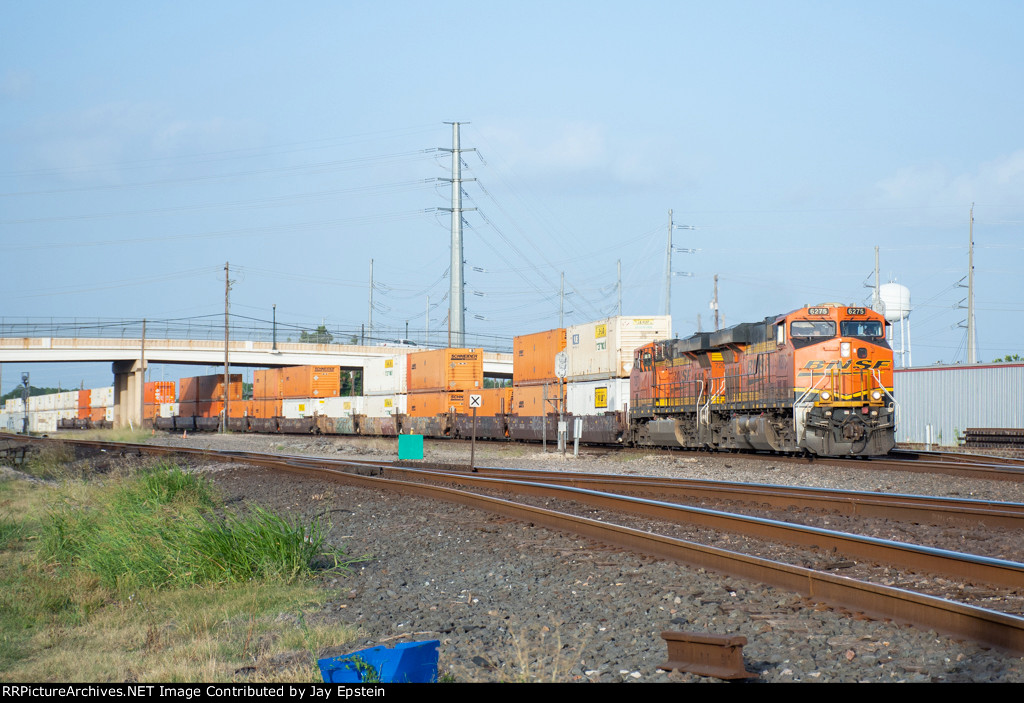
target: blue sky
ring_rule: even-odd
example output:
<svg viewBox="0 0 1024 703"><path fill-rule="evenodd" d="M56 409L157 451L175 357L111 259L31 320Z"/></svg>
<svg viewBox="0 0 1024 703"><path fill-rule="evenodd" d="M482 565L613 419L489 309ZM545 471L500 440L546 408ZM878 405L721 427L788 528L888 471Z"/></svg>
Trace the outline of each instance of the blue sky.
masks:
<svg viewBox="0 0 1024 703"><path fill-rule="evenodd" d="M422 330L429 295L431 330L445 328L449 228L449 175L451 129L445 122L462 121L465 173L466 236L468 332L504 337L558 326L558 276L566 274L568 325L615 313L616 261L622 262L624 314L663 313L667 216L697 229L675 231L675 245L700 251L674 254L672 292L673 328L681 336L712 324L709 306L715 273L725 324L754 320L819 301L865 302L877 245L883 278L909 286L914 364L965 359L961 279L966 276L969 210L975 204L975 267L979 358L1024 352L1024 108L1024 5L1012 2L721 2L437 2L94 2L3 2L0 50L0 316L37 318L176 318L223 314L223 263L232 263L232 313L268 320L275 303L279 322L353 329L367 322L368 260L374 259L374 325ZM81 378L88 386L109 383L109 364L5 369L4 390L26 369L40 386Z"/></svg>

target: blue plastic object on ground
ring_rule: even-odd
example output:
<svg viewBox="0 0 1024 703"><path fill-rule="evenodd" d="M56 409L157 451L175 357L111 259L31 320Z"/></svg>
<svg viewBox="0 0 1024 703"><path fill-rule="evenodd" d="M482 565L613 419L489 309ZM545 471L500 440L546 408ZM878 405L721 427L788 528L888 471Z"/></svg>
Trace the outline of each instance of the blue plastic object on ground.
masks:
<svg viewBox="0 0 1024 703"><path fill-rule="evenodd" d="M351 653L340 657L320 659L318 663L325 683L431 683L436 682L440 643L438 639L424 642L398 643L394 648L380 646Z"/></svg>

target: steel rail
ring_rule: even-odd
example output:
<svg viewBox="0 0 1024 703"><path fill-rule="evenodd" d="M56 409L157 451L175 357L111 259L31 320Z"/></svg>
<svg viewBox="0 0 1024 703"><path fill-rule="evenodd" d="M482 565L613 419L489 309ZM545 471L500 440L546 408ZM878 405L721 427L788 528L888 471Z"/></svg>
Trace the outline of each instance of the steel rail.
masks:
<svg viewBox="0 0 1024 703"><path fill-rule="evenodd" d="M336 468L326 468L315 458L306 458L310 466L298 466L281 457L254 454L242 459L241 453L222 454L216 450L181 449L176 447L106 443L84 440L88 444L165 454L205 455L246 462L301 475L330 479L361 488L392 490L406 494L452 502L556 530L567 531L606 544L793 591L812 600L860 612L872 617L929 628L950 636L969 639L1008 651L1016 656L1024 656L1024 618L888 586L860 581L618 525L443 486L362 475Z"/></svg>
<svg viewBox="0 0 1024 703"><path fill-rule="evenodd" d="M887 586L865 582L747 555L610 523L443 486L354 474L337 469L293 466L269 457L264 465L277 465L282 470L323 479L325 474L334 480L363 488L393 490L404 494L447 501L560 531L570 532L602 543L796 592L812 600L860 612L872 617L929 628L950 636L974 640L1024 657L1024 618Z"/></svg>
<svg viewBox="0 0 1024 703"><path fill-rule="evenodd" d="M441 474L430 472L448 482L459 485L513 492L526 495L575 501L590 506L660 520L737 533L756 538L786 542L826 550L833 550L877 563L897 565L904 568L1014 588L1024 588L1024 563L887 540L763 518L581 488L560 486L549 483L496 479L460 474ZM392 467L386 473L414 477L423 476L422 471Z"/></svg>
<svg viewBox="0 0 1024 703"><path fill-rule="evenodd" d="M479 476L538 481L611 492L627 491L673 499L709 499L756 503L782 509L787 508L829 510L856 517L879 517L899 520L926 521L936 524L967 523L1018 529L1024 528L1024 503L1015 503L906 494L885 494L869 492L767 484L754 484L682 478L663 478L556 472L480 467L476 470Z"/></svg>

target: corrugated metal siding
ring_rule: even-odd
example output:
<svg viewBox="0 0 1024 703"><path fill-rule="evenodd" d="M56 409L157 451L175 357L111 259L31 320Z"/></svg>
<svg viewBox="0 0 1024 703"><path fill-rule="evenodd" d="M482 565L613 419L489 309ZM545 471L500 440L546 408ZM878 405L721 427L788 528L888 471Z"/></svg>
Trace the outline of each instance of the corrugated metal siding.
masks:
<svg viewBox="0 0 1024 703"><path fill-rule="evenodd" d="M927 439L927 427L931 425L931 439L934 444L954 446L967 428L1024 428L1024 364L994 364L969 366L942 366L896 370L894 374L894 395L900 407L899 423L896 435L897 443L925 443Z"/></svg>

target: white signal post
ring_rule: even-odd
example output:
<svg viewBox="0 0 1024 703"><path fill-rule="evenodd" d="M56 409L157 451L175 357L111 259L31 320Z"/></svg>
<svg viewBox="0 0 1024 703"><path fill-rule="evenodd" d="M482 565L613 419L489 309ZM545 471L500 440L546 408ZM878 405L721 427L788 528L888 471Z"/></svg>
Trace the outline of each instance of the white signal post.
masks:
<svg viewBox="0 0 1024 703"><path fill-rule="evenodd" d="M477 409L482 407L482 396L477 394L471 394L469 397L469 405L472 410L472 428L471 451L470 471L476 472L475 465L475 443L477 424Z"/></svg>

